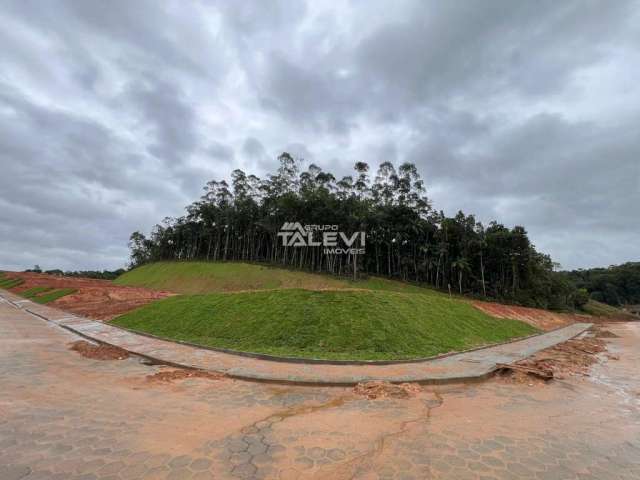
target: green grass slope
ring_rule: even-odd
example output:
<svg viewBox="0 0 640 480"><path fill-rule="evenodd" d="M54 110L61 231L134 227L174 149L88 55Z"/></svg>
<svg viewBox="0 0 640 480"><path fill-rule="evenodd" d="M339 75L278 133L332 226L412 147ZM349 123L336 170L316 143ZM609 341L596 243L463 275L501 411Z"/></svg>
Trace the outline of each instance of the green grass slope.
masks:
<svg viewBox="0 0 640 480"><path fill-rule="evenodd" d="M76 292L76 289L70 288L63 288L55 289L54 287L42 286L38 286L29 288L18 293L18 295L31 300L37 303L44 304L52 302L62 297ZM4 272L0 272L0 288L7 289L11 289L22 285L24 281L18 278L13 279L5 276Z"/></svg>
<svg viewBox="0 0 640 480"><path fill-rule="evenodd" d="M199 262L159 262L145 265L126 272L113 282L119 285L144 287L184 294L194 294L299 288L311 290L364 289L422 293L435 291L406 283L375 277L355 282L322 274L317 274L269 266L236 262Z"/></svg>
<svg viewBox="0 0 640 480"><path fill-rule="evenodd" d="M0 288L8 290L12 288L14 288L22 284L24 280L7 277L3 271L0 271Z"/></svg>
<svg viewBox="0 0 640 480"><path fill-rule="evenodd" d="M29 298L33 301L40 304L46 304L54 301L67 295L74 294L77 290L72 288L62 288L58 289L49 289L43 292L36 295L33 295Z"/></svg>
<svg viewBox="0 0 640 480"><path fill-rule="evenodd" d="M119 285L138 286L187 294L191 294L286 288L297 288L320 289L345 287L347 282L327 276L253 264L229 262L225 263L203 262L158 262L139 267L123 274L113 282Z"/></svg>
<svg viewBox="0 0 640 480"><path fill-rule="evenodd" d="M598 317L609 317L632 320L637 319L633 315L620 309L613 306L590 299L581 309L586 313Z"/></svg>
<svg viewBox="0 0 640 480"><path fill-rule="evenodd" d="M474 308L470 304L426 290L421 294L395 292L383 281L376 291L316 291L297 289L234 293L222 293L170 297L144 306L113 320L116 325L159 336L208 346L273 355L328 359L377 360L418 358L498 342L533 333L536 329L522 322L493 318ZM253 276L251 286L275 286L287 276L274 275L271 280L266 276ZM157 273L159 265L144 274ZM163 281L162 288L171 288Z"/></svg>

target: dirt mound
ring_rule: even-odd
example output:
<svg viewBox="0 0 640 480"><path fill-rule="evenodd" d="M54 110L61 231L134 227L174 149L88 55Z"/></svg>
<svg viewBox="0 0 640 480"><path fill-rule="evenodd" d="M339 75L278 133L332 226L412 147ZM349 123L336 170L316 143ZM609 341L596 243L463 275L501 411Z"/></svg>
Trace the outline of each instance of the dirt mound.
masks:
<svg viewBox="0 0 640 480"><path fill-rule="evenodd" d="M562 379L568 376L589 376L589 370L591 366L599 361L598 355L606 350L606 342L601 338L614 338L609 335L616 336L612 332L602 331L598 327L584 336L576 338L541 351L529 358L516 363L511 366L504 366L502 373L502 378L514 383L535 383L552 378ZM616 356L608 355L608 359L617 360Z"/></svg>
<svg viewBox="0 0 640 480"><path fill-rule="evenodd" d="M172 293L163 291L156 291L140 287L131 287L115 285L111 281L85 278L59 276L29 272L9 272L5 275L12 278L20 278L25 282L10 291L18 294L33 287L72 288L77 291L47 304L76 314L99 320L108 320L155 300L172 295Z"/></svg>
<svg viewBox="0 0 640 480"><path fill-rule="evenodd" d="M596 338L619 338L619 336L612 332L608 330L602 328L598 328L596 331Z"/></svg>
<svg viewBox="0 0 640 480"><path fill-rule="evenodd" d="M494 317L518 320L522 321L542 330L547 331L566 326L576 322L591 321L591 317L584 315L558 313L540 309L479 301L474 301L473 305L482 311Z"/></svg>
<svg viewBox="0 0 640 480"><path fill-rule="evenodd" d="M148 382L156 382L169 383L175 380L180 380L188 378L204 378L212 380L219 380L225 377L224 374L199 370L177 369L178 370L162 371L145 377Z"/></svg>
<svg viewBox="0 0 640 480"><path fill-rule="evenodd" d="M129 354L127 351L115 346L100 344L102 345L96 345L85 341L82 340L71 343L70 349L75 351L87 358L99 360L120 360L128 358Z"/></svg>
<svg viewBox="0 0 640 480"><path fill-rule="evenodd" d="M421 387L417 384L412 383L392 384L388 382L380 381L371 381L369 382L359 383L353 388L354 394L367 397L368 399L387 398L408 398L421 392Z"/></svg>

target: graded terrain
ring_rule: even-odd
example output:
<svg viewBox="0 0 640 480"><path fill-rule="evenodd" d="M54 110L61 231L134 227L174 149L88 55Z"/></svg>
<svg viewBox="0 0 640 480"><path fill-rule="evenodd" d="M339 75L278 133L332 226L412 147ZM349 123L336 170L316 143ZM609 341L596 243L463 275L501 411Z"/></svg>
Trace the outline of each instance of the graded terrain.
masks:
<svg viewBox="0 0 640 480"><path fill-rule="evenodd" d="M476 301L407 283L374 277L353 281L341 278L263 265L232 262L160 262L142 266L125 273L114 282L28 273L6 273L4 279L11 291L36 301L50 301L52 306L140 332L216 348L280 356L334 360L402 360L420 358L504 341L565 326L574 322L590 322L589 317ZM58 293L64 293L60 298L47 298Z"/></svg>
<svg viewBox="0 0 640 480"><path fill-rule="evenodd" d="M131 287L116 285L111 281L84 278L60 276L29 272L3 272L0 278L5 280L5 284L0 284L0 288L6 289L38 303L46 303L51 306L80 315L100 320L107 320L155 300L169 296L169 292L157 291L140 287Z"/></svg>
<svg viewBox="0 0 640 480"><path fill-rule="evenodd" d="M116 284L168 289L185 294L150 304L130 312L113 320L113 324L137 331L207 346L257 353L291 357L350 360L395 360L427 357L456 350L461 350L535 333L537 328L518 320L499 319L482 312L466 301L433 290L395 281L371 278L355 282L321 275L243 263L162 262L143 266L126 273L116 280Z"/></svg>
<svg viewBox="0 0 640 480"><path fill-rule="evenodd" d="M640 323L619 323L606 327L612 332L606 340L612 358L603 355L587 376L573 375L547 383L496 378L483 384L419 387L385 394L385 390L283 386L197 376L187 371L143 363L138 357L105 361L89 359L69 348L78 338L7 304L0 303L0 477L4 480L80 479L201 480L205 479L284 480L319 479L392 480L431 479L634 480L640 477L640 385L636 372L639 358Z"/></svg>

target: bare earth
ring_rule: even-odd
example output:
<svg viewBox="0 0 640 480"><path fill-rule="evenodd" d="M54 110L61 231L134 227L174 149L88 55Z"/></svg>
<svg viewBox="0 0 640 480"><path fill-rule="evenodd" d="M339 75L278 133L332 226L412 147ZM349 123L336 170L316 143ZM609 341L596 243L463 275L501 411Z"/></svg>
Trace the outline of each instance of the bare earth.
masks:
<svg viewBox="0 0 640 480"><path fill-rule="evenodd" d="M635 479L640 478L640 380L636 374L640 358L640 323L618 323L605 327L613 334L602 337L608 348L585 373L566 373L561 381L521 383L506 377L479 384L438 387L410 387L387 394L378 387L365 389L280 386L193 375L167 367L146 365L133 356L122 360L94 360L68 348L78 337L0 302L0 479L231 479L236 478L297 479Z"/></svg>
<svg viewBox="0 0 640 480"><path fill-rule="evenodd" d="M99 320L106 321L155 300L173 295L169 292L157 291L139 287L118 286L107 280L67 277L27 272L7 272L6 277L17 278L24 280L23 284L10 290L16 294L33 287L44 286L58 288L75 288L77 292L58 299L49 305L80 315Z"/></svg>
<svg viewBox="0 0 640 480"><path fill-rule="evenodd" d="M475 307L492 316L499 318L505 318L523 321L532 325L542 330L547 331L562 327L577 322L593 322L594 317L583 315L559 313L540 309L480 301L473 301L472 303Z"/></svg>

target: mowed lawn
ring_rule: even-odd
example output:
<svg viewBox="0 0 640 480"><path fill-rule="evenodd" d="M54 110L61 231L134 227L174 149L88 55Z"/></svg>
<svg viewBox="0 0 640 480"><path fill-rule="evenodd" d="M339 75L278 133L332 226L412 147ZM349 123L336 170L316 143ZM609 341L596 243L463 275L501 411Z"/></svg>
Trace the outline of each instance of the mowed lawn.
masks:
<svg viewBox="0 0 640 480"><path fill-rule="evenodd" d="M291 357L352 360L382 360L420 358L502 341L537 332L534 328L522 322L495 318L485 314L467 303L426 289L418 289L420 293L393 291L397 282L380 281L375 290L342 290L318 291L299 289L286 289L250 292L174 296L152 303L114 319L112 323L126 328L159 336L214 347ZM283 277L277 276L270 285L275 286Z"/></svg>

